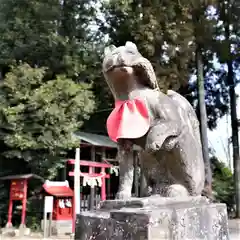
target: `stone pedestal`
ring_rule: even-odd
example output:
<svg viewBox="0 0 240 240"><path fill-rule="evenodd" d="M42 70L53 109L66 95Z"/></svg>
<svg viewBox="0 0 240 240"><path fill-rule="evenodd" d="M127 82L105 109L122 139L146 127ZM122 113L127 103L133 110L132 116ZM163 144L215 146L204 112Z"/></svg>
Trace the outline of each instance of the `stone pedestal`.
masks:
<svg viewBox="0 0 240 240"><path fill-rule="evenodd" d="M227 209L224 204L211 204L203 197L191 197L184 199L164 198L156 196L145 198L138 198L127 201L115 200L110 200L100 203L99 210L88 212L83 212L77 217L76 224L75 240L88 240L92 239L99 240L173 240L229 240Z"/></svg>
<svg viewBox="0 0 240 240"><path fill-rule="evenodd" d="M46 231L47 233L51 232L52 237L53 236L70 235L72 232L72 220L52 220L51 223L51 231L49 230L50 224L49 220L47 220L46 222L47 228L46 226ZM41 220L41 230L44 231L44 220Z"/></svg>

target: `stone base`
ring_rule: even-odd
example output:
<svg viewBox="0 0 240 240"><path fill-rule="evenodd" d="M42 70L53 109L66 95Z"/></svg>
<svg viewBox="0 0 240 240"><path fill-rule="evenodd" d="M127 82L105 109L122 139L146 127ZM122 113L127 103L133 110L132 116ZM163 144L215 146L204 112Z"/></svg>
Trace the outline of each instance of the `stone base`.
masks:
<svg viewBox="0 0 240 240"><path fill-rule="evenodd" d="M75 240L88 240L92 239L99 240L182 240L229 240L228 221L227 212L225 204L210 204L205 197L191 197L184 199L164 198L156 196L146 198L138 198L127 201L117 200L108 200L101 203L98 210L89 212L82 212L77 218L76 223Z"/></svg>
<svg viewBox="0 0 240 240"><path fill-rule="evenodd" d="M51 234L52 236L69 235L72 233L72 220L52 220L51 225ZM48 234L49 232L49 225L50 223L48 219L46 222L47 225L46 230ZM41 230L44 231L44 220L41 220Z"/></svg>
<svg viewBox="0 0 240 240"><path fill-rule="evenodd" d="M21 237L28 236L32 233L31 232L30 228L28 228L24 225L21 225L20 224L19 229L12 227L13 228L7 227L6 227L2 229L2 233L0 233L4 236L13 237Z"/></svg>

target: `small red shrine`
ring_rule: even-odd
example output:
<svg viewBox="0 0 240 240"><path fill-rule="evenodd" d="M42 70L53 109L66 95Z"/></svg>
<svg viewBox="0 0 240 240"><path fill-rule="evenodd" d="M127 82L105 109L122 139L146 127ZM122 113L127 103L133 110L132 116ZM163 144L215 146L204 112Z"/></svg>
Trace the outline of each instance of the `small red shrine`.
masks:
<svg viewBox="0 0 240 240"><path fill-rule="evenodd" d="M25 174L21 175L15 175L3 177L0 180L6 180L10 181L10 190L8 214L8 218L7 227L12 227L12 219L13 205L13 201L20 201L22 202L22 206L21 225L19 226L25 226L26 213L27 201L28 183L29 179L34 178L42 181L44 180L40 177L36 175L32 174Z"/></svg>
<svg viewBox="0 0 240 240"><path fill-rule="evenodd" d="M45 196L52 196L54 197L53 208L53 220L59 221L60 220L72 220L73 214L73 195L74 197L73 191L69 186L69 185L68 181L59 182L55 181L51 181L47 180L44 184L43 187L43 191L44 189Z"/></svg>

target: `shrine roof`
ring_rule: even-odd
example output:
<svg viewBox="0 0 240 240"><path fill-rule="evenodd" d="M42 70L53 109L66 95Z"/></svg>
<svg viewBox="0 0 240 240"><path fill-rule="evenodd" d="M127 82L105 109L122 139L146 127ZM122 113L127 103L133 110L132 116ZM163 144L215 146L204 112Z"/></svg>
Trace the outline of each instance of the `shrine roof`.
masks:
<svg viewBox="0 0 240 240"><path fill-rule="evenodd" d="M74 136L79 139L86 142L91 145L95 146L104 147L113 148L117 148L117 143L113 142L109 137L102 135L95 134L91 133L88 133L79 131L75 133ZM138 146L134 145L134 150L138 151L141 149Z"/></svg>
<svg viewBox="0 0 240 240"><path fill-rule="evenodd" d="M28 179L32 178L42 180L40 181L44 181L45 180L41 177L37 175L33 174L21 174L17 175L11 175L5 176L0 178L0 180L9 180L24 179Z"/></svg>
<svg viewBox="0 0 240 240"><path fill-rule="evenodd" d="M74 136L81 140L86 142L94 146L106 147L113 148L117 148L117 144L114 142L109 138L107 136L95 134L89 133L79 131L75 133Z"/></svg>
<svg viewBox="0 0 240 240"><path fill-rule="evenodd" d="M73 191L70 187L66 186L49 186L45 184L44 183L43 188L47 194L48 193L50 195L58 197L69 197L73 196Z"/></svg>

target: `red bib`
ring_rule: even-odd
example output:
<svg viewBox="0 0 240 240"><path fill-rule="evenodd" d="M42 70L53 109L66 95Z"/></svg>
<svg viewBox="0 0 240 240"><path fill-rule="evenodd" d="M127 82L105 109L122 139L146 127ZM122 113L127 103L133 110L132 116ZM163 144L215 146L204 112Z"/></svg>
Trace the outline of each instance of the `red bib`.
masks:
<svg viewBox="0 0 240 240"><path fill-rule="evenodd" d="M149 129L150 125L149 114L148 116L148 111L143 101L139 99L132 100L128 100L122 101L120 100L115 102L115 107L109 116L107 120L107 128L108 134L111 139L116 142L120 138L130 139L134 139L139 138L145 135Z"/></svg>

